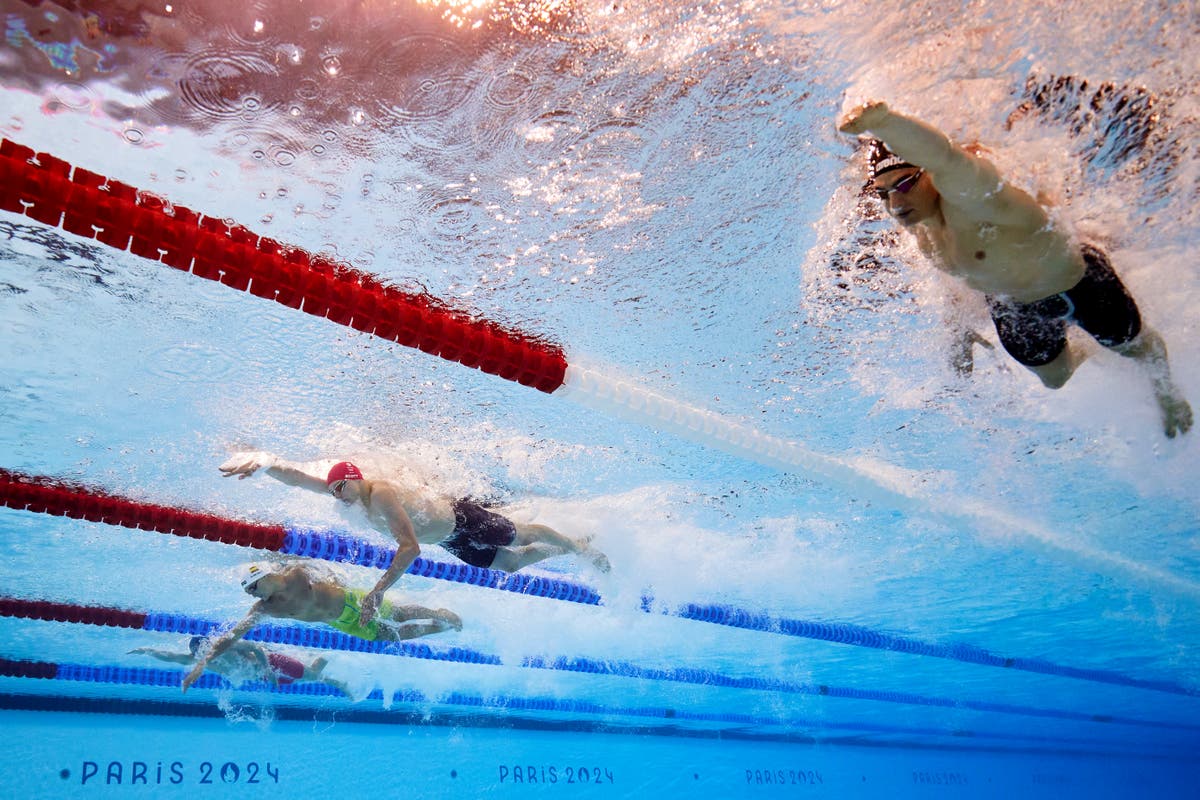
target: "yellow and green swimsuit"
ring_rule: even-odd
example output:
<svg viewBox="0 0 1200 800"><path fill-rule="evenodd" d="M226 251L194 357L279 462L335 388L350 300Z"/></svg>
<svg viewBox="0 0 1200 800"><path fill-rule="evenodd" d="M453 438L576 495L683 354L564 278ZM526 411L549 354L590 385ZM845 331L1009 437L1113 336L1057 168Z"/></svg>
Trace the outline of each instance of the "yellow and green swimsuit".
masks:
<svg viewBox="0 0 1200 800"><path fill-rule="evenodd" d="M335 620L328 622L331 626L350 635L371 641L378 640L380 631L380 619L389 620L392 615L392 606L386 599L382 600L378 608L376 615L368 625L364 626L359 625L363 599L368 592L360 590L346 590L344 597L344 608L342 614Z"/></svg>

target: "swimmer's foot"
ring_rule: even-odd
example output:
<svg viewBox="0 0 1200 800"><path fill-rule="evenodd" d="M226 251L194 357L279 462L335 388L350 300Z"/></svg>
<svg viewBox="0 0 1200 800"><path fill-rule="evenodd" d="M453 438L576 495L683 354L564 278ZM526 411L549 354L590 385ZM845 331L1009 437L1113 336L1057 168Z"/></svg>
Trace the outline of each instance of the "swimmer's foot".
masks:
<svg viewBox="0 0 1200 800"><path fill-rule="evenodd" d="M1156 398L1159 404L1165 434L1169 439L1188 432L1191 428L1193 423L1193 413L1190 405L1174 385L1170 384L1156 391Z"/></svg>
<svg viewBox="0 0 1200 800"><path fill-rule="evenodd" d="M447 609L441 608L436 610L434 617L434 621L441 624L443 626L442 630L453 629L461 632L463 624L460 616Z"/></svg>
<svg viewBox="0 0 1200 800"><path fill-rule="evenodd" d="M611 570L611 565L607 556L603 553L589 546L582 554L591 560L594 566L602 573L609 573Z"/></svg>
<svg viewBox="0 0 1200 800"><path fill-rule="evenodd" d="M611 571L611 565L604 553L590 546L590 544L594 537L594 533L575 539L573 552L591 561L596 568L603 573L607 573Z"/></svg>

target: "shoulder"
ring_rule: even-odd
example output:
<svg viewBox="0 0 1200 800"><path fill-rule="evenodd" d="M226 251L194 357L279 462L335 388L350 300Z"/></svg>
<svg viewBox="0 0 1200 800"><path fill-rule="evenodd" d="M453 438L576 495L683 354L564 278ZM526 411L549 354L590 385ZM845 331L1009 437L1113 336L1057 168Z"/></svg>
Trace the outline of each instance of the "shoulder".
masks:
<svg viewBox="0 0 1200 800"><path fill-rule="evenodd" d="M406 494L397 483L389 480L372 480L366 482L366 488L363 497L366 505L373 506L377 504L392 505L401 505Z"/></svg>
<svg viewBox="0 0 1200 800"><path fill-rule="evenodd" d="M962 159L956 159L949 169L930 175L938 191L943 208L952 209L970 218L1005 225L1013 225L1037 228L1046 223L1045 210L1026 192L1003 178L993 163L982 156L964 152Z"/></svg>

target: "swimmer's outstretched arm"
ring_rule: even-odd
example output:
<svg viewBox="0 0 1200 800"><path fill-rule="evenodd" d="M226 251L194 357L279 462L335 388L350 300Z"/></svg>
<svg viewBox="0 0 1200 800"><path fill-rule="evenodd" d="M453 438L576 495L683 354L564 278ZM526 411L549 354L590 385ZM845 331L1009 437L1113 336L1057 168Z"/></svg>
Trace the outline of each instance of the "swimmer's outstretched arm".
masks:
<svg viewBox="0 0 1200 800"><path fill-rule="evenodd" d="M218 657L253 628L263 614L263 601L259 600L252 608L245 618L233 628L224 634L211 644L205 653L199 657L195 665L182 681L181 688L184 693L202 675L209 662Z"/></svg>
<svg viewBox="0 0 1200 800"><path fill-rule="evenodd" d="M853 134L870 133L883 141L891 151L909 162L935 174L963 169L964 165L957 162L970 161L972 156L953 144L945 134L927 123L892 112L885 102L873 101L857 107L844 116L837 126L840 132Z"/></svg>
<svg viewBox="0 0 1200 800"><path fill-rule="evenodd" d="M226 478L236 475L241 479L249 477L261 468L269 476L286 484L323 494L327 493L327 487L322 477L305 472L300 466L265 451L242 451L234 454L218 467Z"/></svg>
<svg viewBox="0 0 1200 800"><path fill-rule="evenodd" d="M840 132L853 134L870 133L884 142L891 151L910 163L924 169L947 204L983 217L995 224L1020 225L1036 229L1046 224L1045 212L1029 195L1004 182L993 164L956 145L943 133L927 123L891 111L885 102L875 101L857 107L844 116L837 126Z"/></svg>
<svg viewBox="0 0 1200 800"><path fill-rule="evenodd" d="M127 652L133 654L147 655L166 662L181 664L192 664L194 659L191 653L179 653L155 648L145 647L138 647Z"/></svg>

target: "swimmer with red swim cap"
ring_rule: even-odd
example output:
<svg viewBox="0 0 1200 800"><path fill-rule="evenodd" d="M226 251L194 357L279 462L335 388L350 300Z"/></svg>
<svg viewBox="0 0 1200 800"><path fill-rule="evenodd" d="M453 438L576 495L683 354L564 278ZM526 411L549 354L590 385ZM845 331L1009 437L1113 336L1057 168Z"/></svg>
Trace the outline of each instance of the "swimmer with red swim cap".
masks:
<svg viewBox="0 0 1200 800"><path fill-rule="evenodd" d="M985 295L1000 342L1012 357L1036 374L1046 388L1060 388L1088 355L1067 340L1067 323L1081 327L1103 346L1138 362L1147 372L1159 409L1164 432L1169 438L1187 432L1192 426L1192 409L1171 378L1165 342L1141 319L1138 308L1102 251L1091 245L1077 246L1031 196L1000 177L996 167L972 149L958 146L929 124L894 112L883 102L872 102L854 108L839 121L838 130L848 134L870 134L869 187L898 225L914 234L919 248L940 268Z"/></svg>
<svg viewBox="0 0 1200 800"><path fill-rule="evenodd" d="M326 476L326 487L331 495L347 502L353 502L353 500L344 498L342 493L349 481L361 481L365 479L358 467L349 462L339 462L332 467Z"/></svg>
<svg viewBox="0 0 1200 800"><path fill-rule="evenodd" d="M472 566L511 572L545 559L566 554L581 555L603 573L610 570L608 559L585 539L570 538L543 524L516 522L469 499L448 497L422 482L393 479L368 479L351 461L338 462L322 477L308 465L293 464L265 452L238 452L219 467L224 476L248 477L260 469L285 484L332 496L351 506L361 505L371 526L396 540L398 548L392 562L374 588L362 599L360 625L370 624L386 590L394 584L421 552L421 545L438 544Z"/></svg>

